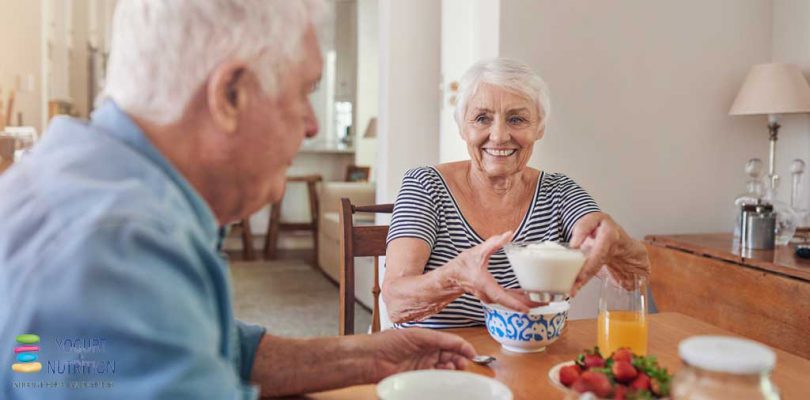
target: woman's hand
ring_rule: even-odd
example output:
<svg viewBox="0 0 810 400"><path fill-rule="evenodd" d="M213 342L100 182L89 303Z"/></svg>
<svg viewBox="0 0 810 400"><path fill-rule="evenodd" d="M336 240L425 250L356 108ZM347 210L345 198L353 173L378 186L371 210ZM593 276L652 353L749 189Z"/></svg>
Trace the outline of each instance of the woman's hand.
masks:
<svg viewBox="0 0 810 400"><path fill-rule="evenodd" d="M371 350L374 357L369 382L376 382L392 374L405 371L427 369L439 369L462 370L466 368L467 360L477 355L472 345L457 335L417 328L391 330L365 337L367 349Z"/></svg>
<svg viewBox="0 0 810 400"><path fill-rule="evenodd" d="M606 265L613 278L620 284L627 288L631 287L635 275L649 276L650 268L650 263L646 249L639 241L633 239L605 213L598 212L588 214L579 219L574 226L570 244L574 248L589 248L588 256L585 263L576 279L572 289L572 296Z"/></svg>
<svg viewBox="0 0 810 400"><path fill-rule="evenodd" d="M466 292L472 294L484 303L499 304L507 308L526 313L532 308L540 304L531 301L524 293L505 289L500 286L488 270L490 257L511 240L512 232L506 232L499 235L494 236L479 245L463 251L454 259L450 261L455 283Z"/></svg>

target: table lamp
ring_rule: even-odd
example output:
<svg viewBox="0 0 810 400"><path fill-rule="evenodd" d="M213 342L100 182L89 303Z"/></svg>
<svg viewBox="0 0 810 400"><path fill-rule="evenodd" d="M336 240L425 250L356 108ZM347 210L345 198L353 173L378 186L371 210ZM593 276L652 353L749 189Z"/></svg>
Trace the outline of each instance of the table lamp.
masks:
<svg viewBox="0 0 810 400"><path fill-rule="evenodd" d="M775 172L775 151L779 127L777 115L793 113L810 113L810 88L799 67L791 64L770 63L754 65L749 72L729 112L730 115L768 115L769 143L768 189L775 192L779 177Z"/></svg>
<svg viewBox="0 0 810 400"><path fill-rule="evenodd" d="M370 118L370 119L366 129L363 137L366 138L376 138L377 136L377 118L375 117Z"/></svg>

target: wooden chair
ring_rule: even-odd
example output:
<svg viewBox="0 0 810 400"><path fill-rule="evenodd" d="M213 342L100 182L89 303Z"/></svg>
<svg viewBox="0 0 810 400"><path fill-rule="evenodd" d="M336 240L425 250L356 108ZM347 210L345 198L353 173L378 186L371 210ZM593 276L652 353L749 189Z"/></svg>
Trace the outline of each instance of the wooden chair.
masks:
<svg viewBox="0 0 810 400"><path fill-rule="evenodd" d="M310 212L310 222L302 223L295 223L283 222L281 219L281 210L282 202L281 200L271 205L267 234L265 239L264 248L264 255L266 259L271 260L276 259L277 255L279 233L282 231L293 231L308 230L312 232L314 248L313 265L317 267L318 241L318 212L319 208L317 190L317 184L323 180L322 175L308 175L304 176L292 176L287 178L287 183L306 183Z"/></svg>
<svg viewBox="0 0 810 400"><path fill-rule="evenodd" d="M255 260L255 252L253 244L253 239L249 217L248 217L233 225L233 227L241 229L241 235L243 250L243 261L251 261Z"/></svg>
<svg viewBox="0 0 810 400"><path fill-rule="evenodd" d="M341 266L339 278L340 312L339 327L339 335L350 335L354 333L355 278L354 257L374 257L374 280L372 290L373 299L372 322L372 332L380 332L379 299L380 292L379 281L379 257L385 255L386 249L386 240L389 227L384 225L362 226L354 226L352 215L359 212L372 213L393 213L393 204L384 204L365 206L353 206L348 198L341 198L340 223L342 234L340 240L340 248Z"/></svg>

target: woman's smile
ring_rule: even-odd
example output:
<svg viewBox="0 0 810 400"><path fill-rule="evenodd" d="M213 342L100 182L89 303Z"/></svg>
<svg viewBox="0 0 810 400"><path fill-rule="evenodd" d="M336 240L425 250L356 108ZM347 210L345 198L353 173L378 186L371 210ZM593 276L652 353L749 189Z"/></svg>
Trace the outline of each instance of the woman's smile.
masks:
<svg viewBox="0 0 810 400"><path fill-rule="evenodd" d="M488 155L498 158L503 158L512 156L516 154L518 150L513 148L514 149L502 148L504 149L498 148L484 148L483 151Z"/></svg>

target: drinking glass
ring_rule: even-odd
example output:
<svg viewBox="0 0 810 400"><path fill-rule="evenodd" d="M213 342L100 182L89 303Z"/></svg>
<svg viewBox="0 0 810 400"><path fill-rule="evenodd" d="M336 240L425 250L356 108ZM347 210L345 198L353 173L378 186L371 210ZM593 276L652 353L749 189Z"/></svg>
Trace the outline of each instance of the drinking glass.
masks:
<svg viewBox="0 0 810 400"><path fill-rule="evenodd" d="M600 293L598 321L598 335L597 342L602 354L607 357L620 348L627 347L634 353L646 356L647 350L648 327L647 322L647 281L645 276L634 276L631 281L623 287L611 278L604 279Z"/></svg>

